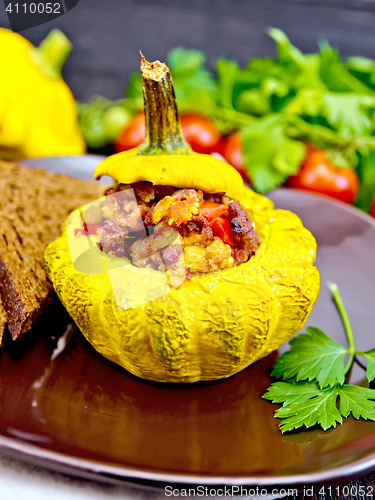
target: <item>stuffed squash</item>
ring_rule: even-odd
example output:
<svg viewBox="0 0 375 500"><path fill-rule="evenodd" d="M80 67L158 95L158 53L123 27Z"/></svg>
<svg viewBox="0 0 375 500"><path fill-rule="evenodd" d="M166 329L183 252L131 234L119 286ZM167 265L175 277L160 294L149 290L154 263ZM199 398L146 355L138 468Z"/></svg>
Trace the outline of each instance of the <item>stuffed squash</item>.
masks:
<svg viewBox="0 0 375 500"><path fill-rule="evenodd" d="M102 355L142 378L162 382L189 382L218 379L232 375L276 349L302 327L317 297L319 290L319 274L314 266L316 241L295 214L274 208L271 201L245 187L239 173L227 163L206 155L193 153L182 137L171 77L168 68L160 62L149 63L141 56L147 134L140 148L106 158L95 170L95 179L107 174L115 180L114 186L98 201L74 212L63 226L62 235L48 246L45 253L45 268L62 302L88 340Z"/></svg>

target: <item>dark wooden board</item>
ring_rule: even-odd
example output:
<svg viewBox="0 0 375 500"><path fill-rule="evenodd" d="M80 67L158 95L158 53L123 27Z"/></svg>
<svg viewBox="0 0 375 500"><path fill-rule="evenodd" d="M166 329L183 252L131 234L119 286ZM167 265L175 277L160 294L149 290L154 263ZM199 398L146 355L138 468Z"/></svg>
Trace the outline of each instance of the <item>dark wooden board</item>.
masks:
<svg viewBox="0 0 375 500"><path fill-rule="evenodd" d="M64 68L64 76L77 98L85 100L95 93L101 93L110 98L122 97L129 75L139 67L139 50L143 51L147 58L165 60L166 54L172 47L181 46L203 50L208 54L208 67L220 56L236 58L243 66L250 57L274 56L274 43L265 32L267 26L282 28L302 51L311 52L316 51L318 39L328 38L332 45L339 47L343 56L360 55L375 58L374 30L375 22L375 0L291 0L287 1L273 0L160 0L80 0L79 5L55 21L23 32L33 43L38 44L53 27L58 27L73 41L74 49ZM0 9L0 26L9 27L4 8Z"/></svg>

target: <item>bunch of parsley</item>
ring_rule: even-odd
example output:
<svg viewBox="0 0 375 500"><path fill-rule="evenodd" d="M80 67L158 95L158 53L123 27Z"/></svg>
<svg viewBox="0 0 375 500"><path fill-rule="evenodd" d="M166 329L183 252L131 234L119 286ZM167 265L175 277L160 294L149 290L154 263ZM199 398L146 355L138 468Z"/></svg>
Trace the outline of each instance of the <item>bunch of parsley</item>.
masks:
<svg viewBox="0 0 375 500"><path fill-rule="evenodd" d="M337 166L356 168L361 179L361 189L357 201L358 207L368 210L375 188L375 118L375 87L371 80L370 71L374 72L374 65L367 64L367 73L358 71L358 58L352 58L346 63L341 60L337 51L326 42L321 43L317 53L304 55L292 45L284 33L276 29L270 29L269 34L276 40L277 62L271 59L251 60L241 74L240 81L246 80L251 88L245 88L234 97L234 107L259 117L241 130L246 167L256 189L263 193L283 183L288 176L297 173L304 151L301 140L308 141L323 149L328 150L328 154Z"/></svg>
<svg viewBox="0 0 375 500"><path fill-rule="evenodd" d="M366 58L352 57L343 61L337 51L326 42L320 43L318 53L304 54L293 46L285 34L281 30L270 28L268 33L276 42L277 58L250 59L244 68L240 68L236 61L222 58L215 62L211 72L205 67L206 57L201 51L176 48L169 52L166 61L172 74L180 112L198 112L210 117L223 135L238 130L242 139L245 167L255 190L263 193L283 184L289 176L297 173L305 154L304 140L328 151L328 155L336 166L355 168L362 184L355 204L364 210L369 210L371 200L375 193L375 62ZM90 144L105 143L108 138L103 136L106 126L102 118L104 105L106 111L113 105L117 110L116 119L122 107L124 113L131 115L143 108L142 83L138 70L131 76L126 91L126 98L112 103L99 96L86 103L78 103L81 127Z"/></svg>
<svg viewBox="0 0 375 500"><path fill-rule="evenodd" d="M275 417L281 419L280 428L283 433L303 426L308 427L318 424L325 430L342 423L344 417L348 417L351 413L355 419L361 418L375 420L375 390L364 387L345 384L345 378L350 371L356 356L363 356L367 361L366 376L369 382L375 379L375 349L362 352L355 348L352 330L349 319L336 284L331 284L330 288L335 302L341 315L348 339L348 349L333 340L315 326L306 328L307 334L301 334L290 341L291 349L278 358L272 372L272 376L283 379L272 384L263 397L275 403L283 403L282 407L275 412ZM349 357L345 364L345 357Z"/></svg>
<svg viewBox="0 0 375 500"><path fill-rule="evenodd" d="M356 204L364 210L368 210L375 188L375 62L367 59L355 57L342 61L337 51L326 42L320 43L318 53L304 54L295 47L281 30L270 28L269 33L276 43L277 58L250 59L245 68L240 68L236 61L221 58L214 65L216 75L204 68L205 56L200 51L177 48L168 53L167 62L172 74L180 111L197 111L211 117L223 135L234 130L240 130L244 152L245 166L256 190L263 193L283 184L289 176L297 173L305 154L305 144L301 141L308 141L325 150L337 166L356 168L361 181L361 189ZM127 90L127 97L142 102L142 91L139 73L135 73L131 78Z"/></svg>

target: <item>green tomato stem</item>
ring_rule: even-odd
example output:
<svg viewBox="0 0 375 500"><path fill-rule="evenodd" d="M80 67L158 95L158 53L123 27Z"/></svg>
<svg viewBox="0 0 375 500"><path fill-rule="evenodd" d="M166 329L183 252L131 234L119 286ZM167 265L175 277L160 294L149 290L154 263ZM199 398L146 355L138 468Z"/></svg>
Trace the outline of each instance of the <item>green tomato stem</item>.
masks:
<svg viewBox="0 0 375 500"><path fill-rule="evenodd" d="M355 348L353 333L349 318L345 307L340 294L339 290L338 285L334 283L330 283L329 286L334 301L336 305L342 320L345 330L347 336L349 352L349 358L345 368L345 374L348 373L353 363L355 355L358 351Z"/></svg>
<svg viewBox="0 0 375 500"><path fill-rule="evenodd" d="M52 79L56 79L60 78L62 68L72 48L72 45L65 35L59 29L53 29L41 43L38 47L31 50L30 55L35 65L48 77Z"/></svg>

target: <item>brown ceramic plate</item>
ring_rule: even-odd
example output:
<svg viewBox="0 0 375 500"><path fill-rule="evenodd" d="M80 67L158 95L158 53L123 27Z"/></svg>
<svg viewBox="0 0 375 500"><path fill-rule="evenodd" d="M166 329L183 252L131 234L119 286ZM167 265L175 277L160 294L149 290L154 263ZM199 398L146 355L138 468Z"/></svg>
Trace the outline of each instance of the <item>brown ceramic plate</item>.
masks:
<svg viewBox="0 0 375 500"><path fill-rule="evenodd" d="M37 321L31 333L15 345L8 341L0 356L0 450L51 468L106 481L123 480L161 484L168 482L203 484L276 485L333 481L361 474L375 466L375 423L350 418L335 429L325 432L315 429L282 435L273 416L276 406L260 398L270 384L269 374L276 355L271 355L233 377L218 382L189 385L165 385L149 383L136 378L98 355L76 330L66 349L56 359L50 360L58 338L65 329L70 319L57 301L54 307ZM374 347L375 308L373 303L375 278L374 254L375 242L375 223L367 216L352 208L325 198L296 191L280 189L271 194L276 206L296 212L318 240L317 265L321 273L322 287L319 298L307 323L319 327L339 341L345 343L345 337L340 320L325 285L326 279L338 283L351 318L358 348L365 349ZM45 159L33 163L55 170L79 171L80 162L86 162L87 176L91 174L94 165L100 157L77 159ZM353 372L352 380L359 383L364 374L359 369Z"/></svg>

